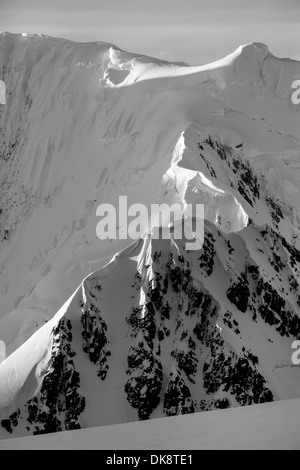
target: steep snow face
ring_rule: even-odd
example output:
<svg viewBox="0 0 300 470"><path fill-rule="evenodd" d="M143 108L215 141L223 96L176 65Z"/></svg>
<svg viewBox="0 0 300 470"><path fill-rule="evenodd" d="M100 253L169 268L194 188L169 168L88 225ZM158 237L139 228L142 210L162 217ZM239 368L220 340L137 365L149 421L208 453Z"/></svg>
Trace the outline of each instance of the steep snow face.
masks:
<svg viewBox="0 0 300 470"><path fill-rule="evenodd" d="M292 82L300 76L300 62L275 58L262 43L243 46L224 59L205 66L191 67L124 52L112 45L98 42L83 44L41 36L0 34L0 79L6 83L6 105L0 105L0 201L0 278L0 401L3 435L47 432L268 401L299 396L299 369L291 365L291 343L299 336L300 188L300 107L291 102ZM133 244L126 240L99 240L96 235L96 207L101 203L118 204L119 195L126 195L130 203L179 202L184 210L187 204L204 203L205 234L202 250L186 251L183 239L156 240L147 235Z"/></svg>
<svg viewBox="0 0 300 470"><path fill-rule="evenodd" d="M300 304L296 278L299 274L300 253L271 229L250 226L238 233L225 235L213 224L206 222L204 247L198 251L185 251L185 240L167 239L154 239L149 235L122 251L105 267L89 275L57 314L0 365L1 380L0 384L2 437L52 432L209 410L261 403L299 396L299 369L291 365L291 342L300 335ZM291 280L295 281L294 288L286 289Z"/></svg>

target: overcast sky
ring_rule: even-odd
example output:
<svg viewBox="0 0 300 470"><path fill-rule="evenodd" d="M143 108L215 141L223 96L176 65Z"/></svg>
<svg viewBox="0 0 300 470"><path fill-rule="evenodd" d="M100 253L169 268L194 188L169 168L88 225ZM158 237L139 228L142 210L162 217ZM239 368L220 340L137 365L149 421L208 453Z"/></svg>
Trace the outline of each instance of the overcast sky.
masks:
<svg viewBox="0 0 300 470"><path fill-rule="evenodd" d="M39 33L66 38L82 42L97 40L111 42L125 50L146 54L169 60L185 61L191 64L203 64L222 57L230 53L242 44L256 41L266 43L273 54L282 57L292 57L300 60L300 0L83 0L0 0L0 31Z"/></svg>

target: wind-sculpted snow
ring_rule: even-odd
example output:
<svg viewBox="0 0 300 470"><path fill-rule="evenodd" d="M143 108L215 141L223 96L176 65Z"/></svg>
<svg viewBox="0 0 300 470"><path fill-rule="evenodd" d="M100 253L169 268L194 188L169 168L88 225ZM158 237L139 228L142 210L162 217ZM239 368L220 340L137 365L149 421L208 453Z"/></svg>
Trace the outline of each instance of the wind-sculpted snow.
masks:
<svg viewBox="0 0 300 470"><path fill-rule="evenodd" d="M291 364L292 341L300 338L300 201L299 106L291 103L292 83L300 74L300 62L275 58L264 44L256 43L244 46L220 61L196 68L128 53L112 45L98 42L82 44L43 36L25 36L0 33L0 79L6 83L6 105L0 105L0 335L0 437L36 434L267 402L299 396L300 369ZM155 238L146 232L140 240L98 240L96 208L101 202L117 205L120 194L128 197L128 203L180 203L184 211L187 204L204 204L205 232L202 249L187 252L184 240Z"/></svg>

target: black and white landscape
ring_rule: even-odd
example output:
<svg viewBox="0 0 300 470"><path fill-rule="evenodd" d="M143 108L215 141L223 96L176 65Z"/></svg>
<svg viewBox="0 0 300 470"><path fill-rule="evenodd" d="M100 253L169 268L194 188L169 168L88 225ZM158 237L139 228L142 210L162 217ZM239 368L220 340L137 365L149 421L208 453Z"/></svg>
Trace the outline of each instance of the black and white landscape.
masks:
<svg viewBox="0 0 300 470"><path fill-rule="evenodd" d="M300 366L291 360L300 336L300 103L295 102L295 80L300 79L300 61L275 57L266 45L258 42L243 45L219 61L192 67L183 62L171 62L125 51L107 42L82 43L34 34L0 32L0 79L6 84L6 104L0 104L0 438L5 439L110 425L195 413L200 427L202 414L217 409L226 420L225 409L258 404L267 421L269 403L290 399L296 410L300 403ZM201 249L186 250L186 239L156 237L146 231L137 241L124 238L100 240L96 234L98 204L108 203L118 207L119 195L127 196L128 205L137 204L204 204L204 242ZM259 414L255 405L237 421L250 420ZM293 412L280 403L282 416L292 421ZM220 426L216 413L212 414L211 426ZM117 224L118 236L125 229ZM182 433L190 424L182 422Z"/></svg>

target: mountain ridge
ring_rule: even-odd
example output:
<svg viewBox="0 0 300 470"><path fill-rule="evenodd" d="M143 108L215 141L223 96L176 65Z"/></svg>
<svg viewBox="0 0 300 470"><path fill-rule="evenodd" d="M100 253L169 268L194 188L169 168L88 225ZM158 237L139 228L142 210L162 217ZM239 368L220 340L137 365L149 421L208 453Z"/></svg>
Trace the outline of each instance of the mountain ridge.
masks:
<svg viewBox="0 0 300 470"><path fill-rule="evenodd" d="M182 413L299 397L299 370L291 362L291 343L300 334L299 277L300 250L299 159L300 120L299 107L291 102L292 83L300 74L300 62L275 58L261 42L243 46L225 58L205 66L189 67L126 52L106 43L78 43L45 37L0 34L0 79L6 82L8 104L0 106L1 191L0 236L1 307L0 318L1 361L0 370L1 437L33 434L123 422ZM96 204L110 203L117 207L120 194L128 196L128 204L143 203L149 208L152 203L204 204L205 234L203 247L195 252L184 249L184 240L156 239L145 233L140 240L99 240L96 235Z"/></svg>

